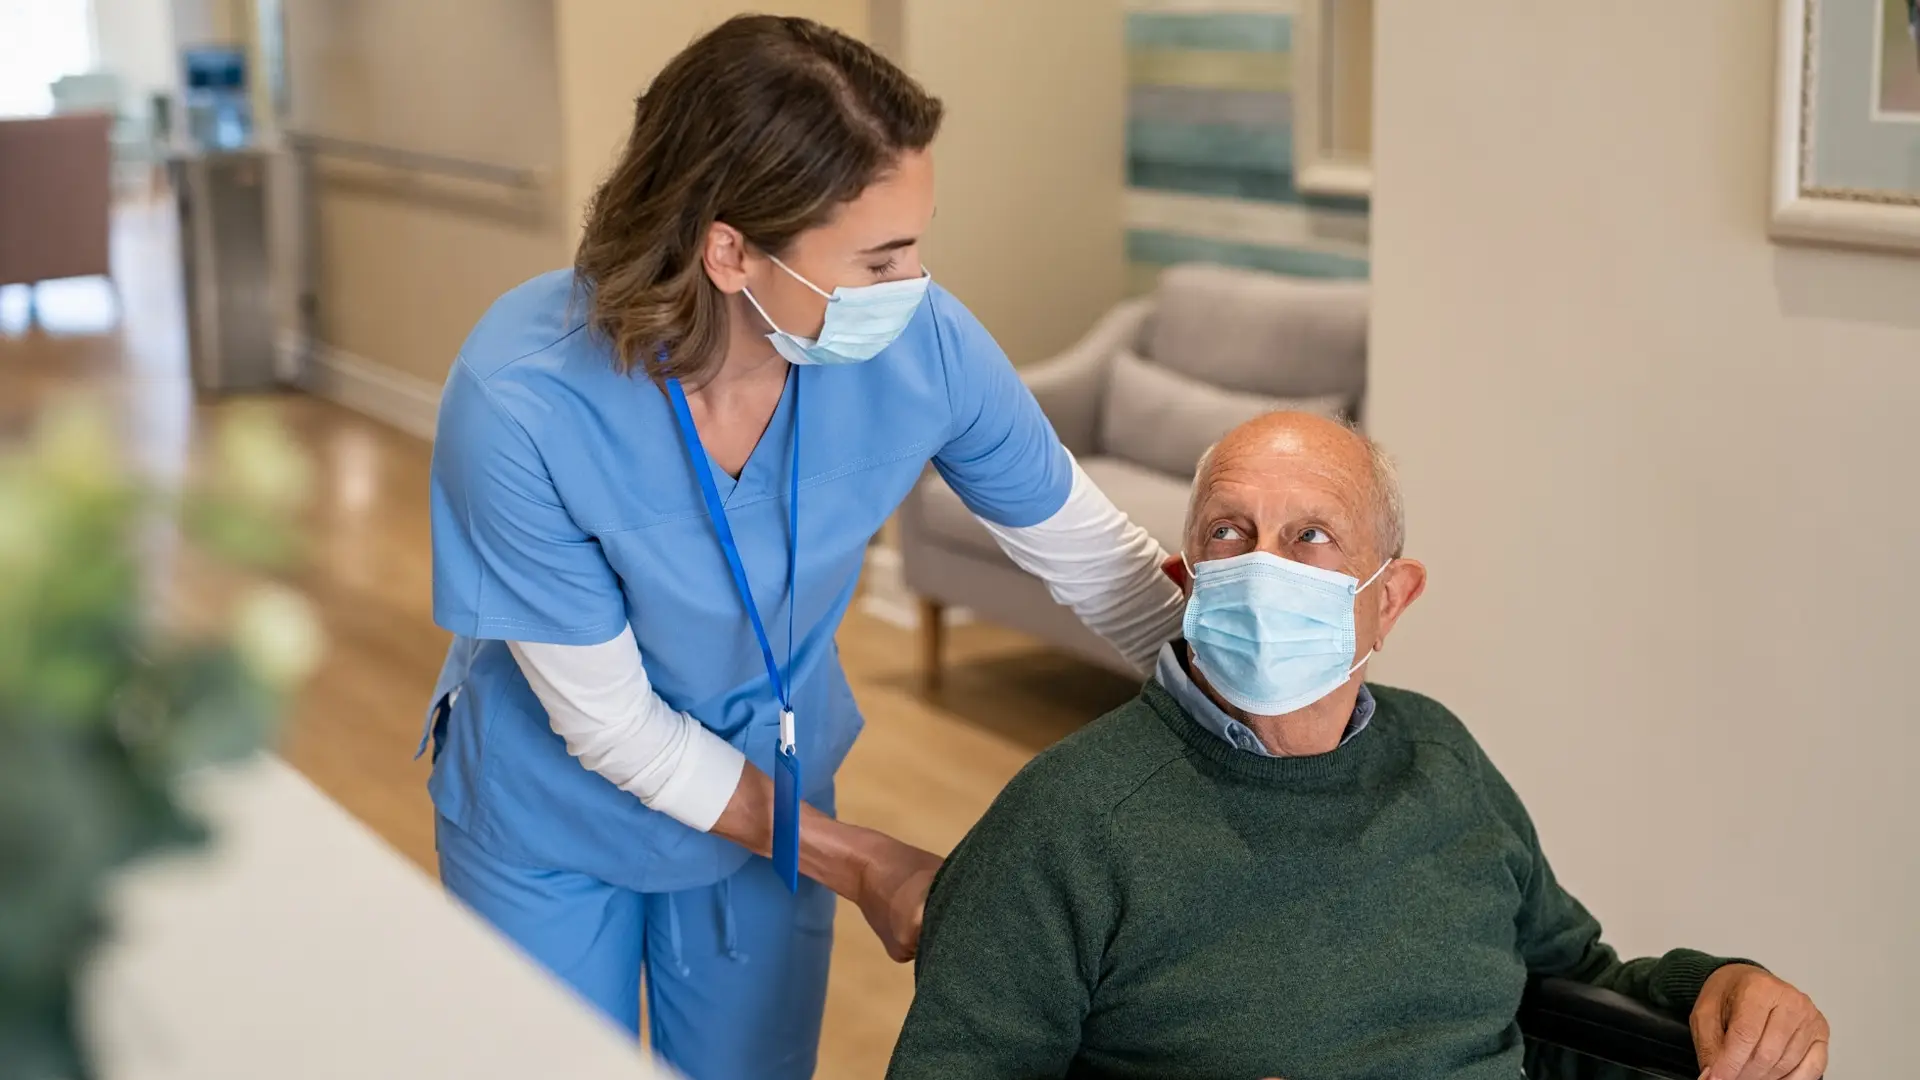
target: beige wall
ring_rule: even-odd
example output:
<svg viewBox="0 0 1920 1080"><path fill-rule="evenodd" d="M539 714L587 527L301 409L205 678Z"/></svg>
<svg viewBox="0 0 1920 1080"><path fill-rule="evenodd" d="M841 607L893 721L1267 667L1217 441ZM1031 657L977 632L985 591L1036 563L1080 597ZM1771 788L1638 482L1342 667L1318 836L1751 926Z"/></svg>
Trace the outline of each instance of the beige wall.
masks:
<svg viewBox="0 0 1920 1080"><path fill-rule="evenodd" d="M554 182L548 194L529 198L459 181L436 180L324 159L317 236L321 334L327 345L437 386L471 325L502 291L537 273L566 264L571 253L570 215L562 205L559 171L563 156L554 8L552 0L409 0L404 4L365 0L285 0L292 126L305 131L448 156L547 170Z"/></svg>
<svg viewBox="0 0 1920 1080"><path fill-rule="evenodd" d="M735 14L748 10L810 17L862 38L868 33L867 0L792 0L745 6L733 0L556 0L557 35L565 156L565 201L577 236L580 212L625 142L631 123L634 100L662 65L702 33Z"/></svg>
<svg viewBox="0 0 1920 1080"><path fill-rule="evenodd" d="M1920 952L1920 711L1910 675L1919 638L1920 260L1774 247L1765 238L1772 124L1773 17L1750 0L1665 4L1654 21L1640 5L1406 0L1382 5L1378 18L1372 424L1403 461L1414 552L1430 561L1432 581L1375 674L1435 694L1464 716L1528 801L1561 873L1632 952L1684 944L1754 955L1813 992L1835 1022L1835 1076L1896 1077L1914 1073L1908 1038Z"/></svg>
<svg viewBox="0 0 1920 1080"><path fill-rule="evenodd" d="M247 33L247 15L245 0L166 0L170 8L173 37L181 46L208 43L230 43L242 41Z"/></svg>
<svg viewBox="0 0 1920 1080"><path fill-rule="evenodd" d="M873 22L898 62L945 100L948 115L936 149L939 207L925 257L935 276L977 314L1017 364L1043 359L1070 344L1124 293L1125 281L1122 211L1125 82L1121 4L1116 0L968 0L876 0Z"/></svg>
<svg viewBox="0 0 1920 1080"><path fill-rule="evenodd" d="M175 47L172 5L166 0L92 0L100 67L120 77L123 88L123 109L143 118L149 115L149 102L152 94L173 92L179 81L179 61Z"/></svg>

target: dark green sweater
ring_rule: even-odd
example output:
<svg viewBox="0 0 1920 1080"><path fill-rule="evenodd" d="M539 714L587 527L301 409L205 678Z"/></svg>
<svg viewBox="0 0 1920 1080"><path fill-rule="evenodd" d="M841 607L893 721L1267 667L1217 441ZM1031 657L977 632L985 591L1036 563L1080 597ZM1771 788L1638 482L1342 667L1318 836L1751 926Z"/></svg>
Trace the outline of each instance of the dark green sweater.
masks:
<svg viewBox="0 0 1920 1080"><path fill-rule="evenodd" d="M1555 880L1522 803L1457 719L1433 700L1380 687L1372 725L1336 752L1308 758L1266 758L1239 751L1193 722L1158 684L1139 697L1039 756L1015 778L940 871L926 911L914 1002L888 1072L892 1080L1030 1080L1041 1077L1338 1080L1342 1078L1515 1080L1523 1058L1514 1018L1528 972L1563 975L1612 988L1683 1016L1720 960L1690 950L1624 963L1601 941L1598 923Z"/></svg>

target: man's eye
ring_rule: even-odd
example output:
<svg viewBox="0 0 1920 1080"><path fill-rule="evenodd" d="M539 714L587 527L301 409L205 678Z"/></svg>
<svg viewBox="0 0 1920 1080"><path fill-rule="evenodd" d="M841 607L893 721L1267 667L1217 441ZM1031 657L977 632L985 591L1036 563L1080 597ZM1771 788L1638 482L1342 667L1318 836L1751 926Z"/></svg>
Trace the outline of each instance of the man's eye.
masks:
<svg viewBox="0 0 1920 1080"><path fill-rule="evenodd" d="M1210 539L1217 541L1231 540L1240 538L1240 533L1234 526L1222 524L1215 527L1210 535Z"/></svg>
<svg viewBox="0 0 1920 1080"><path fill-rule="evenodd" d="M1331 542L1332 538L1325 530L1318 527L1309 527L1302 532L1299 539L1303 542L1310 544L1326 544Z"/></svg>

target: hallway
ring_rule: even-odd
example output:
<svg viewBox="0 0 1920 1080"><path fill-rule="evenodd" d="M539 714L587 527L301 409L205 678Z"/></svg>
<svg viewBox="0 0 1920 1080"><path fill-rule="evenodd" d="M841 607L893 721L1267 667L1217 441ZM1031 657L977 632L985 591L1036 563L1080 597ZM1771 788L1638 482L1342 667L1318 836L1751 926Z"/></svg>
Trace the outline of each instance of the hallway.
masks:
<svg viewBox="0 0 1920 1080"><path fill-rule="evenodd" d="M427 500L430 445L312 396L291 392L254 398L284 423L313 459L316 484L305 522L307 561L297 580L316 605L330 642L325 662L288 717L280 751L297 769L429 874L433 872L432 818L424 762L413 761L423 711L448 638L431 622ZM848 674L868 721L867 731L839 777L842 815L936 851L948 851L1011 775L1034 753L1132 694L1133 686L992 627L965 624L949 632L950 664L943 689L931 698L920 687L915 635L862 614L855 608L838 636ZM115 229L116 285L88 280L50 283L39 290L39 323L30 326L24 289L0 289L0 440L17 437L41 403L73 391L100 395L117 410L130 454L163 477L190 468L205 419L241 401L197 401L189 383L171 227L164 203L123 207ZM889 962L852 904L842 902L819 1075L828 1078L880 1076L911 995L911 970ZM219 574L183 569L167 585L174 602L190 608L220 587Z"/></svg>

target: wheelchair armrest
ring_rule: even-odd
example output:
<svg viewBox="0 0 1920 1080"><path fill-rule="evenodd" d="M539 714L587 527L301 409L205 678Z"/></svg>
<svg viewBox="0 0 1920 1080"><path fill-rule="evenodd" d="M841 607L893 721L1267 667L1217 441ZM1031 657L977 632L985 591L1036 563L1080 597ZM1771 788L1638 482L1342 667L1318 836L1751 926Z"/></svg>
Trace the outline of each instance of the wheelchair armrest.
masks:
<svg viewBox="0 0 1920 1080"><path fill-rule="evenodd" d="M1689 1079L1697 1077L1700 1070L1690 1029L1686 1021L1650 1007L1625 995L1562 978L1530 978L1517 1019L1525 1037L1630 1068Z"/></svg>

